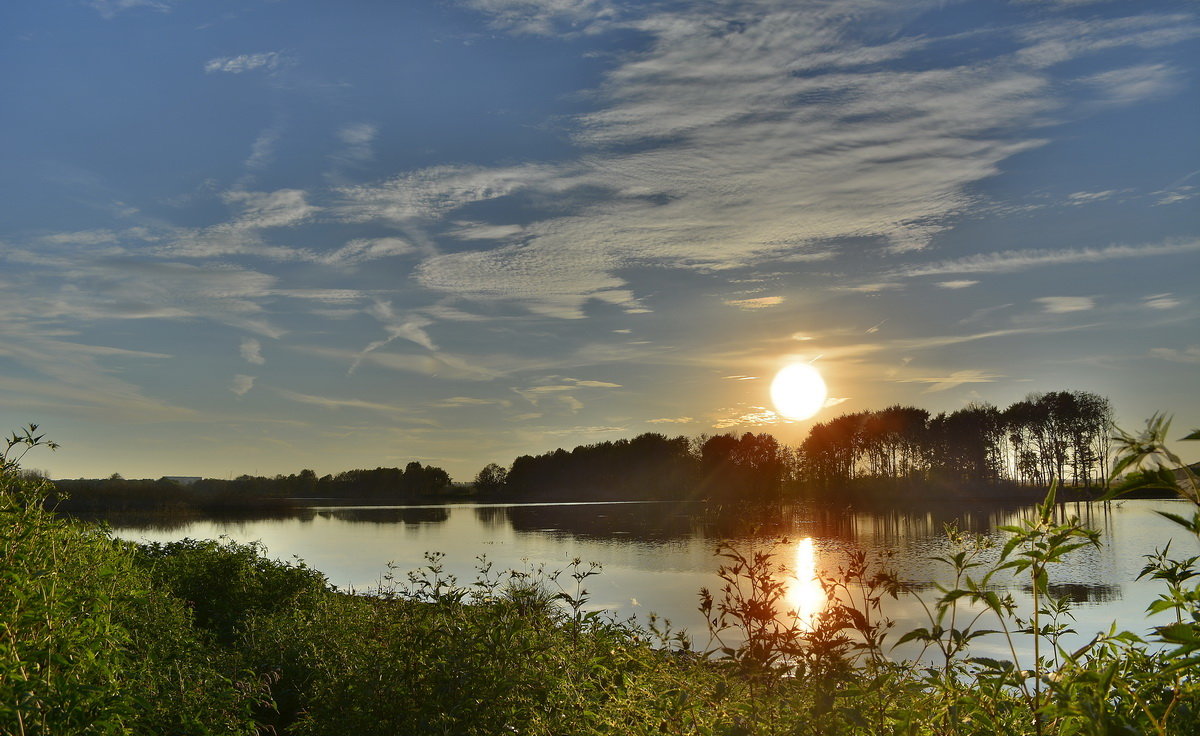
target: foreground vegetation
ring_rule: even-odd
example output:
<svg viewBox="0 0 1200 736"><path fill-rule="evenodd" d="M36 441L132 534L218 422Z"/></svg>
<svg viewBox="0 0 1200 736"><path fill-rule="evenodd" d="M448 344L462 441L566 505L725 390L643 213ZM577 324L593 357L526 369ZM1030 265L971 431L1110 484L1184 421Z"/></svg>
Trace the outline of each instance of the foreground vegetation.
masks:
<svg viewBox="0 0 1200 736"><path fill-rule="evenodd" d="M371 596L334 591L320 573L298 562L272 561L255 545L190 540L158 546L117 542L102 528L69 522L42 507L50 484L19 472L21 454L45 442L33 429L10 437L0 465L0 734L880 734L1191 734L1200 732L1200 590L1195 557L1175 561L1166 550L1148 560L1144 574L1162 581L1163 593L1149 609L1172 614L1172 622L1145 636L1113 630L1070 652L1058 645L1069 624L1069 603L1049 596L1054 565L1067 551L1097 542L1097 534L1075 521L1057 522L1052 494L1034 517L1006 530L1009 541L997 555L985 555L982 541L957 534L958 551L943 559L956 579L926 603L930 621L922 628L897 636L880 615L881 601L900 592L900 582L866 558L855 559L825 586L839 600L812 624L781 615L785 579L771 556L723 547L722 590L702 592L701 605L713 627L703 652L655 621L646 629L587 612L585 585L595 570L579 564L560 572L497 572L481 562L478 579L463 585L445 575L435 555L424 570L385 580ZM1195 477L1165 449L1166 423L1156 417L1141 436L1123 436L1116 472L1143 467L1142 482L1168 487L1192 502L1187 514L1170 517L1192 534L1200 535L1200 504ZM1007 570L1025 575L1034 594L1034 609L1023 614L988 581ZM1012 642L1011 660L972 658L969 644L984 635ZM887 656L897 641L921 645L927 655L917 662L894 662Z"/></svg>

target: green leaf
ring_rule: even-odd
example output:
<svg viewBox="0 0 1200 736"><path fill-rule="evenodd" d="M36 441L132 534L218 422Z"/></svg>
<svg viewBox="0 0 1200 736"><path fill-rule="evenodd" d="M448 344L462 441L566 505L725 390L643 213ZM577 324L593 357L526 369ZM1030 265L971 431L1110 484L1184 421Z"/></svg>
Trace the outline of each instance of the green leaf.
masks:
<svg viewBox="0 0 1200 736"><path fill-rule="evenodd" d="M926 628L918 628L908 632L899 638L893 647L898 646L907 642L917 640L927 642L933 640L931 633Z"/></svg>
<svg viewBox="0 0 1200 736"><path fill-rule="evenodd" d="M1200 627L1194 624L1182 623L1178 623L1165 626L1157 627L1156 631L1163 640L1173 643L1182 644L1193 647L1200 648Z"/></svg>
<svg viewBox="0 0 1200 736"><path fill-rule="evenodd" d="M1200 513L1197 517L1190 519L1173 513L1162 511L1156 511L1157 514L1172 521L1188 530L1196 533L1200 533Z"/></svg>
<svg viewBox="0 0 1200 736"><path fill-rule="evenodd" d="M1168 599L1159 599L1152 602L1147 608L1147 612L1152 613L1159 613L1165 611L1172 610L1178 607L1178 603Z"/></svg>
<svg viewBox="0 0 1200 736"><path fill-rule="evenodd" d="M1137 463L1141 460L1141 456L1137 454L1128 454L1118 459L1114 465L1110 473L1110 478L1117 478L1124 470Z"/></svg>
<svg viewBox="0 0 1200 736"><path fill-rule="evenodd" d="M1023 541L1019 530L1008 540L1002 550L999 559L1002 560L1006 560L1016 547Z"/></svg>
<svg viewBox="0 0 1200 736"><path fill-rule="evenodd" d="M1058 483L1056 478L1052 482L1045 498L1041 506L1041 518L1043 522L1049 522L1052 518Z"/></svg>
<svg viewBox="0 0 1200 736"><path fill-rule="evenodd" d="M960 589L948 590L943 597L937 602L942 605L948 604L960 598L971 595L970 591Z"/></svg>
<svg viewBox="0 0 1200 736"><path fill-rule="evenodd" d="M970 662L981 665L991 670L999 672L1009 672L1013 670L1014 666L1012 662L1007 660L1000 660L983 657L968 658Z"/></svg>

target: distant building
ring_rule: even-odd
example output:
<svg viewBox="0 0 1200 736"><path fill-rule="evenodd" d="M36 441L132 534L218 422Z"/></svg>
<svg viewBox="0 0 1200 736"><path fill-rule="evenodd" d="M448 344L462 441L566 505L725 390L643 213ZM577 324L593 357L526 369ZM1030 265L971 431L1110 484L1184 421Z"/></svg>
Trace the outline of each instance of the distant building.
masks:
<svg viewBox="0 0 1200 736"><path fill-rule="evenodd" d="M183 486L189 486L203 479L202 477L196 476L164 476L162 480L172 481Z"/></svg>

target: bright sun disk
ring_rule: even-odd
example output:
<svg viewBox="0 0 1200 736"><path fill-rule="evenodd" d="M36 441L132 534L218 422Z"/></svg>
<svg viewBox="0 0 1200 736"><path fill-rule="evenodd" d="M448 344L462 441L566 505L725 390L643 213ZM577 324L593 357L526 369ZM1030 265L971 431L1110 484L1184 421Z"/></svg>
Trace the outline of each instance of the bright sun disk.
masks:
<svg viewBox="0 0 1200 736"><path fill-rule="evenodd" d="M793 363L782 368L776 375L771 385L770 392L772 400L779 414L789 419L800 420L812 417L824 406L827 395L827 387L819 372L810 363Z"/></svg>

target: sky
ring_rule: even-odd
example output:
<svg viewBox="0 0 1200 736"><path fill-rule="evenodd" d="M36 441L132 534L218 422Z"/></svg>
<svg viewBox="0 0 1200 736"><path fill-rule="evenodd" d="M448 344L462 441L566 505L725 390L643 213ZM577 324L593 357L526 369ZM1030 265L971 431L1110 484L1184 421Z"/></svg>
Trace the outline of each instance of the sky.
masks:
<svg viewBox="0 0 1200 736"><path fill-rule="evenodd" d="M816 420L900 403L949 412L975 401L1004 407L1034 392L1081 389L1110 397L1120 423L1133 428L1157 410L1174 414L1176 434L1200 425L1200 93L1200 2L1146 0L628 0L11 0L0 6L0 418L5 433L33 421L63 447L26 460L55 477L269 474L432 463L467 481L487 462L645 433L769 432L796 445ZM775 415L767 393L772 375L790 362L810 362L825 376L831 398L811 421Z"/></svg>

